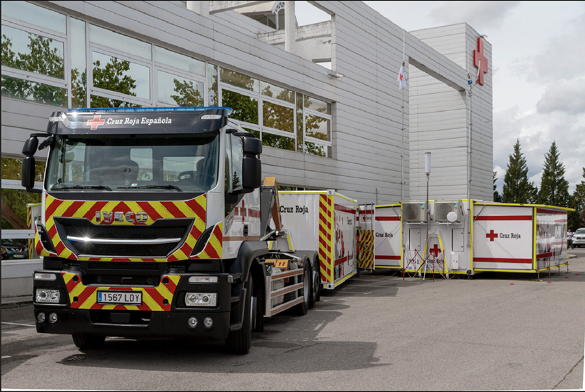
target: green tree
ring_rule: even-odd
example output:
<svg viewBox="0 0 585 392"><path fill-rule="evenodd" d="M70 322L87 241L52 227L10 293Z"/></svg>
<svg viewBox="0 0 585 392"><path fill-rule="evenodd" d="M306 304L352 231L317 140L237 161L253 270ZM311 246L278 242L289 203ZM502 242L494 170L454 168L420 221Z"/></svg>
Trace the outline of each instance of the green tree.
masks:
<svg viewBox="0 0 585 392"><path fill-rule="evenodd" d="M46 75L62 79L64 78L64 60L62 55L58 49L51 46L53 40L36 34L28 33L29 42L27 46L30 50L26 53L15 53L12 49L12 41L4 34L2 34L1 52L2 58L2 65L9 67ZM10 77L2 75L1 96L34 101L39 103L67 107L67 90L62 88L51 86L44 84Z"/></svg>
<svg viewBox="0 0 585 392"><path fill-rule="evenodd" d="M252 98L226 89L222 89L222 106L231 108L232 110L231 118L253 124L258 124L258 101ZM257 82L254 78L227 69L221 68L220 73L221 80L243 89L253 91ZM214 85L212 86L217 92L217 86L214 79Z"/></svg>
<svg viewBox="0 0 585 392"><path fill-rule="evenodd" d="M21 180L22 159L5 158L1 158L2 172L2 179ZM45 168L45 162L41 161L35 161L35 181L43 181Z"/></svg>
<svg viewBox="0 0 585 392"><path fill-rule="evenodd" d="M86 97L87 75L85 71L81 72L78 68L71 69L71 99L73 108L82 108L86 107Z"/></svg>
<svg viewBox="0 0 585 392"><path fill-rule="evenodd" d="M27 222L27 213L26 204L33 203L39 203L41 200L41 195L36 193L28 193L23 190L11 189L1 189L1 201L24 222ZM21 173L22 159L1 158L2 175L2 179L21 180ZM45 162L37 162L35 164L35 181L42 181L44 176ZM14 229L14 227L2 216L1 225L2 229Z"/></svg>
<svg viewBox="0 0 585 392"><path fill-rule="evenodd" d="M577 184L576 188L571 197L570 203L570 207L575 209L575 211L570 211L568 214L568 228L573 231L578 228L585 227L585 167L583 167L583 179L580 184Z"/></svg>
<svg viewBox="0 0 585 392"><path fill-rule="evenodd" d="M102 68L100 61L96 60L93 64L93 86L107 90L113 91L132 96L137 96L133 91L136 87L136 80L126 73L130 68L130 62L125 60L120 60L111 56L109 62ZM135 107L140 106L123 101L91 95L90 107Z"/></svg>
<svg viewBox="0 0 585 392"><path fill-rule="evenodd" d="M323 121L321 117L311 115L307 115L305 118L305 131L306 135L311 137L318 138L326 141L328 139L327 135L320 132L314 132L320 129L320 125L322 121ZM327 147L313 143L313 142L304 141L304 151L309 154L326 157L327 155ZM311 98L307 96L304 96L304 107L311 107ZM324 106L316 109L318 111L324 113L328 110Z"/></svg>
<svg viewBox="0 0 585 392"><path fill-rule="evenodd" d="M238 175L237 176L237 171L234 171L232 177L232 189L236 189L241 185L240 183L240 179Z"/></svg>
<svg viewBox="0 0 585 392"><path fill-rule="evenodd" d="M569 182L564 178L565 170L565 165L559 160L560 154L554 140L548 152L545 156L545 160L540 190L538 194L538 203L555 206L567 207L569 203Z"/></svg>
<svg viewBox="0 0 585 392"><path fill-rule="evenodd" d="M497 186L496 183L498 179L496 176L497 176L497 171L494 170L493 173L493 201L496 202L501 202L503 201L503 197L499 193L497 190Z"/></svg>
<svg viewBox="0 0 585 392"><path fill-rule="evenodd" d="M525 159L521 151L519 140L517 141L513 148L514 148L513 154L509 155L509 162L507 166L507 171L504 179L503 192L503 202L508 203L531 203L535 202L537 190L533 183L528 181L528 167Z"/></svg>
<svg viewBox="0 0 585 392"><path fill-rule="evenodd" d="M204 100L202 95L200 91L194 85L192 81L186 80L181 81L175 78L173 81L175 86L174 90L177 94L170 97L175 101L177 105L182 106L192 106L196 107L204 105Z"/></svg>

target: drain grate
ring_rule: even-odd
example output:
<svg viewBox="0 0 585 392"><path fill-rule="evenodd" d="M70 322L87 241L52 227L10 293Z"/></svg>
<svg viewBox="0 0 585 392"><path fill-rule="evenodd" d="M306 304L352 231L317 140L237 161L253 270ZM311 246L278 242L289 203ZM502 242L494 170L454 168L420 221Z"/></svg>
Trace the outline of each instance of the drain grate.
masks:
<svg viewBox="0 0 585 392"><path fill-rule="evenodd" d="M73 361L77 361L85 359L85 356L83 355L74 355L65 359L64 361L69 362Z"/></svg>

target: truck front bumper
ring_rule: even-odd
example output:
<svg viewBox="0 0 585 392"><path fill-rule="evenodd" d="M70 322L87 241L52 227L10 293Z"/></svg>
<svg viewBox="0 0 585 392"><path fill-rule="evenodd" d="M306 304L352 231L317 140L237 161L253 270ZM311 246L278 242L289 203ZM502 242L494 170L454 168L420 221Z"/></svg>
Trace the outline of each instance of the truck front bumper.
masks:
<svg viewBox="0 0 585 392"><path fill-rule="evenodd" d="M50 304L35 302L33 306L37 332L61 334L83 333L107 336L132 337L189 337L210 340L219 340L227 338L229 331L241 328L241 316L240 305L245 292L242 288L243 284L228 273L211 273L204 276L216 276L218 281L210 283L190 283L189 277L203 275L186 273L180 277L173 292L172 298L148 309L136 310L136 306L102 305L97 303L97 292L101 290L131 290L130 286L111 286L107 287L85 286L84 290L94 288L92 294L77 302L77 294L72 294L59 271L41 270L34 273L55 275L55 279L48 281L34 279L34 289L58 289L61 293L59 304ZM206 307L202 306L192 307L186 306L185 297L188 292L217 293L217 301L215 306ZM210 319L213 324L205 323L205 319ZM162 279L168 283L169 279ZM80 307L76 303L83 303ZM45 314L39 317L40 312Z"/></svg>
<svg viewBox="0 0 585 392"><path fill-rule="evenodd" d="M45 312L45 321L41 323L36 321L36 332L60 334L84 333L108 336L133 337L189 337L216 340L226 339L230 328L230 312L212 312L201 310L187 310L164 312L150 312L149 319L140 320L140 323L131 323L96 322L96 318L102 318L108 312L117 314L120 319L131 319L132 312L57 308L49 306L34 305L35 320L38 320L38 313ZM203 322L205 318L210 318L213 322L212 327L205 327ZM194 328L190 326L188 320L193 317L197 318L197 324ZM57 321L53 323L49 322L51 313L56 313Z"/></svg>

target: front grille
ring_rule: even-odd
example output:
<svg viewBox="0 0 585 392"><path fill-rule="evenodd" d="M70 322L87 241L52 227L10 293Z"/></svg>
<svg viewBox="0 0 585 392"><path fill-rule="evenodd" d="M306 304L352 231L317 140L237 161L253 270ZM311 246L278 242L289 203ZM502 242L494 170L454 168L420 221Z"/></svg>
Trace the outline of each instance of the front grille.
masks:
<svg viewBox="0 0 585 392"><path fill-rule="evenodd" d="M163 227L141 226L134 227L130 226L96 226L88 229L88 227L70 226L65 226L65 232L67 236L79 237L83 237L87 236L94 239L131 239L138 240L143 239L176 238L182 238L185 233L186 226Z"/></svg>
<svg viewBox="0 0 585 392"><path fill-rule="evenodd" d="M59 234L67 248L78 255L125 257L144 257L148 258L159 257L165 257L178 248L186 239L192 227L194 220L189 218L175 219L160 219L150 226L108 225L95 225L86 219L56 217L55 222ZM102 240L144 240L142 244L114 244L90 242L97 239ZM172 238L180 238L180 240L169 243L155 244L148 240L169 239ZM88 237L91 241L68 241L67 237Z"/></svg>
<svg viewBox="0 0 585 392"><path fill-rule="evenodd" d="M120 257L130 257L134 256L149 257L165 257L177 246L179 242L167 244L151 245L107 244L95 244L83 242L76 242L74 246L70 245L78 250L79 254L88 255L113 256Z"/></svg>
<svg viewBox="0 0 585 392"><path fill-rule="evenodd" d="M108 275L104 274L96 275L84 275L82 280L84 285L103 285L108 286L112 285L131 286L133 287L138 286L144 286L157 287L160 282L160 276L157 275L131 276L127 273L123 275Z"/></svg>
<svg viewBox="0 0 585 392"><path fill-rule="evenodd" d="M169 265L165 263L135 262L119 262L111 261L107 262L87 261L82 261L79 267L84 285L103 285L107 286L111 285L132 286L146 286L155 287L159 285L161 276L169 272Z"/></svg>

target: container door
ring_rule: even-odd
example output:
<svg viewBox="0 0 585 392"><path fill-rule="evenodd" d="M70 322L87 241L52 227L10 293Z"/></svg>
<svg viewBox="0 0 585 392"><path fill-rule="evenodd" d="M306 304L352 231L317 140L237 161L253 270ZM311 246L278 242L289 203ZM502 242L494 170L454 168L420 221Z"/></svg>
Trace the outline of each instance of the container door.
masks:
<svg viewBox="0 0 585 392"><path fill-rule="evenodd" d="M375 267L374 250L374 237L373 222L375 214L374 210L374 206L370 204L366 204L361 207L359 213L358 245L358 260L360 269L372 269Z"/></svg>
<svg viewBox="0 0 585 392"><path fill-rule="evenodd" d="M343 282L346 278L355 273L357 265L357 243L356 239L357 231L357 226L356 222L357 216L357 203L338 194L333 197L334 222L333 220L334 238L334 258L333 272L334 276L333 280L335 286Z"/></svg>
<svg viewBox="0 0 585 392"><path fill-rule="evenodd" d="M390 207L376 207L374 238L375 268L401 268L401 256L402 252L401 245L401 231L400 206L394 206Z"/></svg>

